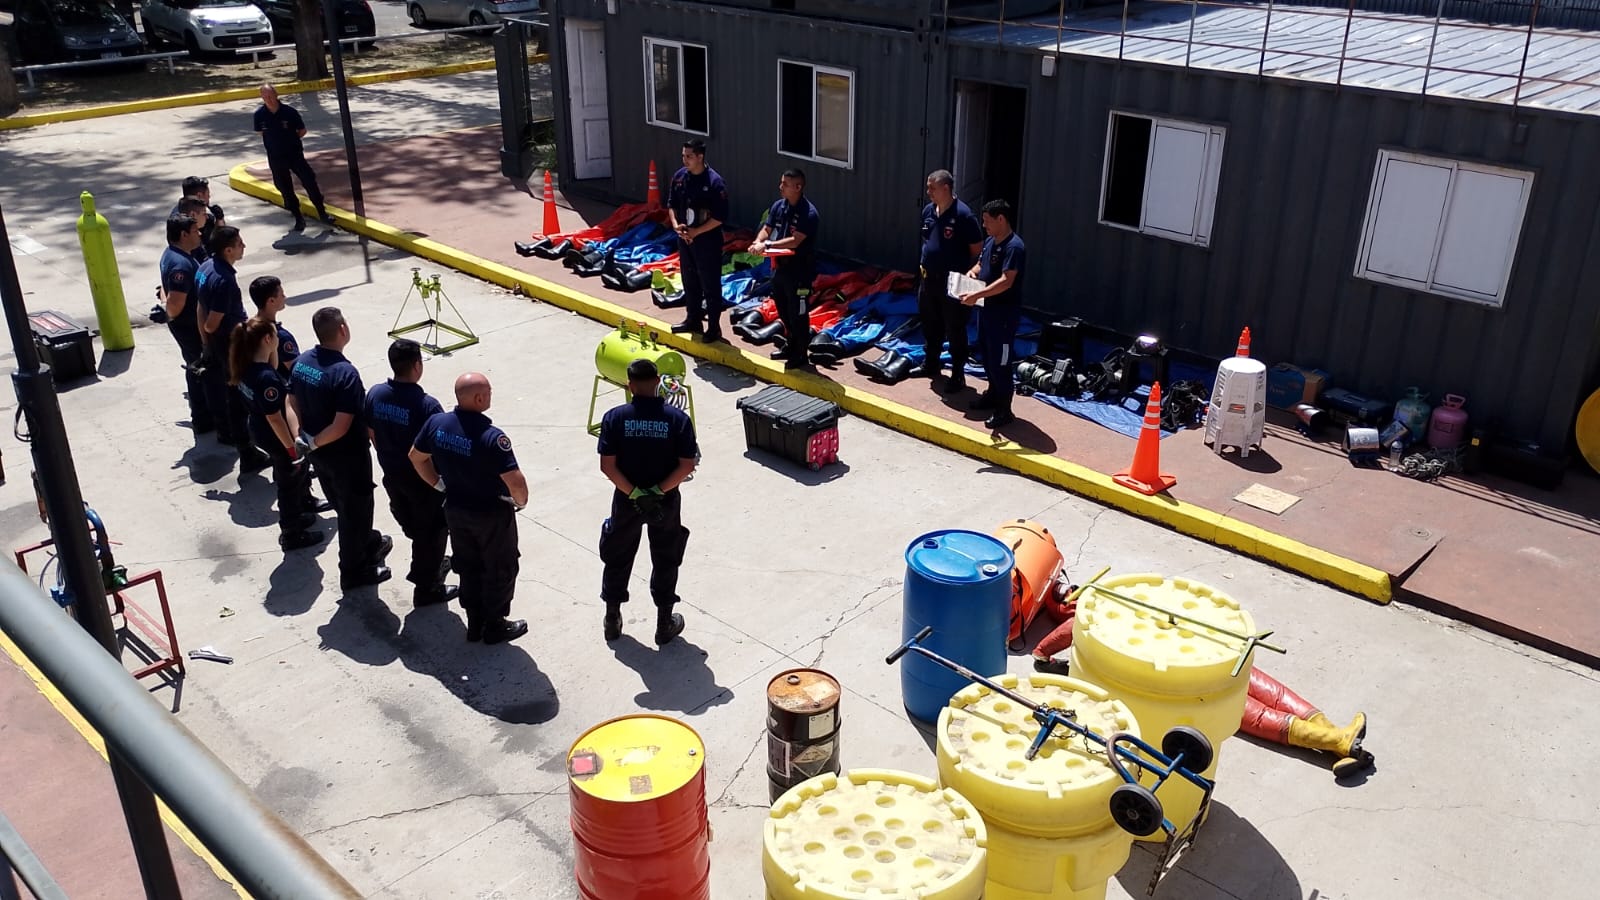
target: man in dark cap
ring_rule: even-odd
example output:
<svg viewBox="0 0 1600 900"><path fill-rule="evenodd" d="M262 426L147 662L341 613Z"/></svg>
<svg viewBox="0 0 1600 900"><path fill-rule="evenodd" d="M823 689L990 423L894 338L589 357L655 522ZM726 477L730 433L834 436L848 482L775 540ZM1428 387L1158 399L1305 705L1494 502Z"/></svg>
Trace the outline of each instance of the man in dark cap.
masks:
<svg viewBox="0 0 1600 900"><path fill-rule="evenodd" d="M656 644L665 645L684 630L684 619L672 610L679 600L675 590L690 531L681 524L681 496L677 487L695 470L698 451L693 424L685 413L659 396L660 375L653 361L636 358L626 369L631 402L610 409L603 418L598 443L602 471L615 487L609 518L603 523L599 552L603 565L601 596L605 604L604 633L607 641L617 640L622 634L621 604L628 601L628 587L642 531L648 529L652 567L650 590L657 609Z"/></svg>

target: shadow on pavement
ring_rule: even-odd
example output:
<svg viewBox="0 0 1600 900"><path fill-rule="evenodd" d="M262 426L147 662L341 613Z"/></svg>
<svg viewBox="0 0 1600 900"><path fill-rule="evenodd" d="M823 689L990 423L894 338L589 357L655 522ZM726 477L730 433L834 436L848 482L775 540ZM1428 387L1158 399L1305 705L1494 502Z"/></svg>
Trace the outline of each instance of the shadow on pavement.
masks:
<svg viewBox="0 0 1600 900"><path fill-rule="evenodd" d="M768 451L760 450L745 450L744 457L777 473L785 475L802 484L814 486L839 479L850 471L850 466L842 460L822 466L819 470L814 470Z"/></svg>
<svg viewBox="0 0 1600 900"><path fill-rule="evenodd" d="M201 484L212 484L219 481L235 468L236 456L231 449L208 441L188 448L172 465L172 469L185 469L194 483Z"/></svg>
<svg viewBox="0 0 1600 900"><path fill-rule="evenodd" d="M332 531L327 531L324 541L314 547L283 554L282 558L269 577L269 585L263 603L264 610L274 616L290 616L303 614L312 608L322 591L323 572L318 557L327 550L335 538Z"/></svg>
<svg viewBox="0 0 1600 900"><path fill-rule="evenodd" d="M707 652L681 637L660 648L648 647L630 634L625 634L610 646L618 660L641 676L646 689L635 696L634 702L643 709L675 711L696 715L731 701L734 695L732 691L717 684L715 674L706 663ZM642 627L654 629L649 619Z"/></svg>
<svg viewBox="0 0 1600 900"><path fill-rule="evenodd" d="M1300 900L1305 896L1295 872L1272 844L1247 820L1241 818L1225 805L1214 801L1210 808L1210 813L1195 842L1179 859L1175 867L1167 873L1154 895L1159 900L1249 897L1253 900ZM1129 896L1142 898L1159 858L1159 844L1135 843L1132 855L1116 877Z"/></svg>

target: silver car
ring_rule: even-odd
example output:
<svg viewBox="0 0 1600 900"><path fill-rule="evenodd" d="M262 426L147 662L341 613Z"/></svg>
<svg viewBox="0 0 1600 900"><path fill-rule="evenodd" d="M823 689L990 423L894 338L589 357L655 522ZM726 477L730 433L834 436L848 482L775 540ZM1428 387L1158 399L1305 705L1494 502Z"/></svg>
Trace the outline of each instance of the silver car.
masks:
<svg viewBox="0 0 1600 900"><path fill-rule="evenodd" d="M502 16L523 16L539 12L541 8L541 0L408 0L407 10L414 25L420 28L436 25L481 25L497 23Z"/></svg>

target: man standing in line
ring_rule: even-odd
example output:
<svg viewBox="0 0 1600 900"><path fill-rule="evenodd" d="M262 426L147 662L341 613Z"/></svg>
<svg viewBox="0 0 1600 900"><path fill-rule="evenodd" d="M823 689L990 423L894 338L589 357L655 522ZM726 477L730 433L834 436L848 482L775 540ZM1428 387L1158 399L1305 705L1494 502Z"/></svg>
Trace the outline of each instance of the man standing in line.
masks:
<svg viewBox="0 0 1600 900"><path fill-rule="evenodd" d="M967 274L985 283L986 287L962 295L959 302L969 307L981 300L985 302L979 313L979 334L988 389L971 404L973 409L993 410L984 425L993 431L1013 422L1014 369L1013 344L1020 321L1022 296L1021 280L1025 266L1025 245L1012 229L1013 209L1006 200L994 200L983 205L982 224L988 236L981 249L979 260Z"/></svg>
<svg viewBox="0 0 1600 900"><path fill-rule="evenodd" d="M749 252L766 256L772 251L781 251L770 257L773 272L771 292L786 333L787 342L784 348L773 352L771 358L784 361L786 369L809 368L810 323L807 302L816 273L815 252L819 216L816 207L804 196L805 176L800 169L788 169L782 175L780 181L780 199L771 206L756 239L749 247Z"/></svg>
<svg viewBox="0 0 1600 900"><path fill-rule="evenodd" d="M683 143L681 157L684 165L673 175L669 187L667 208L670 225L679 237L678 247L687 317L684 322L672 327L672 332L702 334L705 342L725 341L720 326L722 308L721 279L723 239L722 225L727 216L728 204L726 187L720 175L705 163L706 143L698 138Z"/></svg>
<svg viewBox="0 0 1600 900"><path fill-rule="evenodd" d="M302 139L306 133L305 123L295 108L280 101L276 89L268 83L259 89L263 104L254 113L254 130L262 136L274 185L282 196L285 206L295 217L294 231L303 231L305 224L291 176L298 176L321 221L330 225L335 223L328 213L314 172L305 158Z"/></svg>
<svg viewBox="0 0 1600 900"><path fill-rule="evenodd" d="M226 224L223 209L218 205L212 204L208 180L200 176L188 176L181 182L181 198L169 215L175 215L188 211L183 208L183 201L192 198L197 200L204 206L205 216L199 219L201 225L202 243L208 243L216 227Z"/></svg>
<svg viewBox="0 0 1600 900"><path fill-rule="evenodd" d="M622 635L621 604L628 601L628 585L643 529L648 529L652 567L650 590L657 609L656 644L665 645L684 630L684 619L672 609L680 600L675 590L690 531L682 525L680 485L695 469L698 450L693 423L683 411L668 404L658 395L659 375L656 365L648 359L635 359L627 367L628 389L633 401L611 409L603 417L599 437L600 469L615 487L609 516L603 525L598 552L603 563L601 595L605 604L604 635L609 643Z"/></svg>
<svg viewBox="0 0 1600 900"><path fill-rule="evenodd" d="M196 315L204 348L201 378L207 406L216 429L218 442L235 446L239 453L241 473L259 471L270 464L270 458L252 444L248 431L246 405L243 397L229 385L229 348L232 331L248 319L237 278L236 264L244 256L245 244L237 228L221 225L213 234L210 257L198 267L196 275Z"/></svg>
<svg viewBox="0 0 1600 900"><path fill-rule="evenodd" d="M414 584L413 603L417 608L446 602L458 594L458 588L442 584L448 536L443 495L421 479L408 456L425 421L443 411L442 405L419 385L423 372L423 355L419 343L404 338L393 341L387 353L393 377L368 391L364 408L370 436L383 474L382 483L390 501L390 509L411 544L411 564L407 579Z"/></svg>
<svg viewBox="0 0 1600 900"><path fill-rule="evenodd" d="M162 294L169 330L179 347L184 364L191 429L196 436L214 430L214 421L206 403L204 382L198 371L204 350L196 313L198 302L193 296L197 271L194 252L201 242L200 224L191 216L175 215L167 220L168 247L163 251L159 264Z"/></svg>
<svg viewBox="0 0 1600 900"><path fill-rule="evenodd" d="M455 543L452 566L461 578L460 599L467 616L467 641L494 644L512 640L527 633L527 621L508 618L520 566L516 514L529 502L528 486L513 453L510 439L483 414L491 407L492 389L486 376L476 372L460 375L455 382L456 409L430 417L423 425L409 456L422 481L444 494L446 519Z"/></svg>
<svg viewBox="0 0 1600 900"><path fill-rule="evenodd" d="M954 176L942 168L927 176L926 189L930 202L922 210L919 310L925 342L925 361L913 375L936 378L942 370L940 360L944 344L948 337L951 357L951 376L943 388L944 393L953 394L965 389L964 368L969 355L968 330L971 308L951 298L948 289L948 275L952 272L965 273L979 253L984 236L978 218L967 205L954 196Z"/></svg>
<svg viewBox="0 0 1600 900"><path fill-rule="evenodd" d="M309 453L317 476L338 518L340 587L345 592L387 581L392 573L383 563L394 542L373 528L374 488L367 427L362 420L365 392L359 373L341 352L350 343L350 330L339 308L325 307L314 313L311 323L319 344L299 355L292 368L289 403L302 430L303 452Z"/></svg>

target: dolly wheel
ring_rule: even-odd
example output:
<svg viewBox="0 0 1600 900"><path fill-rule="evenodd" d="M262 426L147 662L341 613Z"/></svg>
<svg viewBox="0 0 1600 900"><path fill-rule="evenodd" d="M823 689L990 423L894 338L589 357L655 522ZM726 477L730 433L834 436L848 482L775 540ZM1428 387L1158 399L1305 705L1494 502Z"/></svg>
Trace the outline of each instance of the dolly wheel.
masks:
<svg viewBox="0 0 1600 900"><path fill-rule="evenodd" d="M1162 753L1174 761L1181 755L1183 768L1193 773L1199 774L1209 768L1214 758L1213 748L1208 738L1201 732L1193 727L1180 725L1168 730L1162 738Z"/></svg>
<svg viewBox="0 0 1600 900"><path fill-rule="evenodd" d="M1124 783L1116 788L1110 798L1109 806L1114 822L1125 831L1140 837L1151 835L1161 829L1163 818L1162 806L1152 791L1136 783Z"/></svg>

